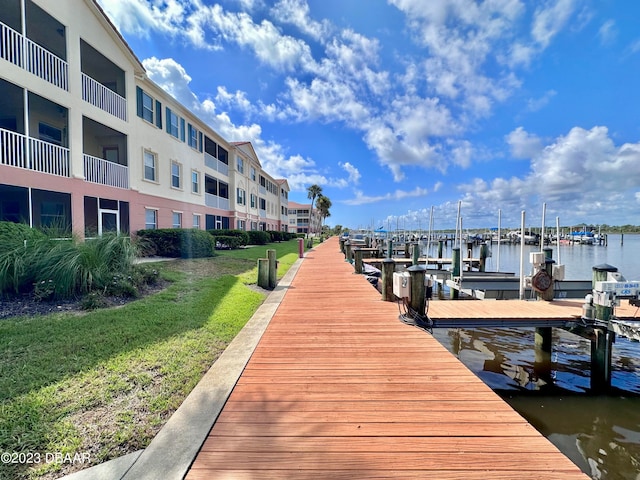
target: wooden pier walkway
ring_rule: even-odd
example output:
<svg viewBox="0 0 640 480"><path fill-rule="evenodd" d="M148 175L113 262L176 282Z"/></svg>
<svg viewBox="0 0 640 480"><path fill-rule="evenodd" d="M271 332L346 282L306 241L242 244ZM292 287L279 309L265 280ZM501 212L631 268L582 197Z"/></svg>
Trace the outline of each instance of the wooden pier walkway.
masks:
<svg viewBox="0 0 640 480"><path fill-rule="evenodd" d="M334 237L308 253L290 287L187 474L186 479L343 479L367 478L502 479L584 479L589 478L431 336L398 320L398 305L382 301L378 292L363 277L354 274L352 265L345 262Z"/></svg>

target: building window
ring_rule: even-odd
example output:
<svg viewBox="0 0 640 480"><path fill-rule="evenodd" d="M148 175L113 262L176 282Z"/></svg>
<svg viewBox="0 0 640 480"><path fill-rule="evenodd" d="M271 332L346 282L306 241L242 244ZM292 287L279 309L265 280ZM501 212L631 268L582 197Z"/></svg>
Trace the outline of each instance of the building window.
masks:
<svg viewBox="0 0 640 480"><path fill-rule="evenodd" d="M177 114L173 112L167 107L166 109L167 133L179 139L179 118Z"/></svg>
<svg viewBox="0 0 640 480"><path fill-rule="evenodd" d="M145 229L157 229L157 210L153 209L145 209Z"/></svg>
<svg viewBox="0 0 640 480"><path fill-rule="evenodd" d="M246 230L246 221L244 220L238 220L237 223L237 229L240 230Z"/></svg>
<svg viewBox="0 0 640 480"><path fill-rule="evenodd" d="M182 228L182 213L180 212L173 212L172 219L173 217L173 222L172 224L173 228Z"/></svg>
<svg viewBox="0 0 640 480"><path fill-rule="evenodd" d="M145 150L144 153L144 179L150 181L157 182L156 167L156 154Z"/></svg>
<svg viewBox="0 0 640 480"><path fill-rule="evenodd" d="M171 167L171 186L174 188L180 189L181 187L181 167L180 163L172 162Z"/></svg>
<svg viewBox="0 0 640 480"><path fill-rule="evenodd" d="M198 130L194 128L191 124L188 124L188 142L189 146L195 149L198 149Z"/></svg>
<svg viewBox="0 0 640 480"><path fill-rule="evenodd" d="M162 120L161 103L144 91L140 87L136 87L137 101L137 116L154 125L154 116L155 118L155 124L158 128L162 128Z"/></svg>
<svg viewBox="0 0 640 480"><path fill-rule="evenodd" d="M255 194L251 194L250 197L250 204L251 208L257 208L257 197Z"/></svg>
<svg viewBox="0 0 640 480"><path fill-rule="evenodd" d="M241 173L244 173L244 161L241 157L237 157L237 171Z"/></svg>
<svg viewBox="0 0 640 480"><path fill-rule="evenodd" d="M192 182L192 193L198 194L200 192L199 187L199 172L195 171L192 171L191 184Z"/></svg>
<svg viewBox="0 0 640 480"><path fill-rule="evenodd" d="M200 224L201 216L198 214L194 214L193 217L193 228L197 229L201 229L200 228L201 222Z"/></svg>
<svg viewBox="0 0 640 480"><path fill-rule="evenodd" d="M240 205L246 205L246 194L245 190L241 189L242 188L237 188L237 203Z"/></svg>
<svg viewBox="0 0 640 480"><path fill-rule="evenodd" d="M260 210L266 210L266 200L264 198L260 198L259 201Z"/></svg>
<svg viewBox="0 0 640 480"><path fill-rule="evenodd" d="M256 169L253 167L251 167L250 172L250 176L252 181L256 181Z"/></svg>

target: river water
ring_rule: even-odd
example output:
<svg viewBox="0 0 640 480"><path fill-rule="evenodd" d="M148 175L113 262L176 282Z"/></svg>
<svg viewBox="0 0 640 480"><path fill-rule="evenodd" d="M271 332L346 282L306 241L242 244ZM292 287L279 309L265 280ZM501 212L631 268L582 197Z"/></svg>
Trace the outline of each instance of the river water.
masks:
<svg viewBox="0 0 640 480"><path fill-rule="evenodd" d="M553 350L550 358L541 358L534 348L534 329L479 328L475 329L436 329L433 334L438 340L593 479L612 480L640 480L640 343L617 337L612 356L612 391L606 395L597 395L590 392L590 342L560 329L553 329ZM627 280L640 280L640 235L624 235L622 244L620 235L609 235L608 246L570 245L553 246L553 258L565 265L566 279L591 280L593 266L605 263L616 267ZM500 245L500 271L519 273L520 245ZM492 244L492 258L487 263L487 270L497 270L497 244ZM527 247L525 257L525 274L530 273L528 250L538 251L539 247Z"/></svg>

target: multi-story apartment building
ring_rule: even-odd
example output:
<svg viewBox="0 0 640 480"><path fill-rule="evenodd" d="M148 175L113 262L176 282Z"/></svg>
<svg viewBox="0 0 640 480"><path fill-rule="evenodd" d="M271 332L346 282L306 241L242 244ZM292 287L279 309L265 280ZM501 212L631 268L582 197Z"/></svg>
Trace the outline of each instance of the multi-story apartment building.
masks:
<svg viewBox="0 0 640 480"><path fill-rule="evenodd" d="M313 233L318 228L319 222L319 216L317 210L312 208L311 204L302 204L294 202L289 202L288 216L289 218L289 231L299 233Z"/></svg>
<svg viewBox="0 0 640 480"><path fill-rule="evenodd" d="M271 177L262 167L250 142L230 143L148 78L143 66L94 0L3 0L0 12L0 220L24 222L36 227L56 226L70 229L80 236L95 236L107 231L127 233L144 228L194 227L203 229L226 228L273 230L288 230L288 182Z"/></svg>

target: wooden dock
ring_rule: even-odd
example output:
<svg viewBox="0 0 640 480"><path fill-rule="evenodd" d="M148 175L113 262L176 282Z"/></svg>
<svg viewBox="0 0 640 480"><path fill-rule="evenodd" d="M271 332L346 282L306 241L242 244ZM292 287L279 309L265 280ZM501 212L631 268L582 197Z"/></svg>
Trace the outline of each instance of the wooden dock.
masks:
<svg viewBox="0 0 640 480"><path fill-rule="evenodd" d="M218 478L249 479L433 478L442 479L585 479L589 478L431 336L398 320L398 305L382 301L378 292L361 276L354 274L352 265L344 261L335 237L309 252L185 478L192 480Z"/></svg>

